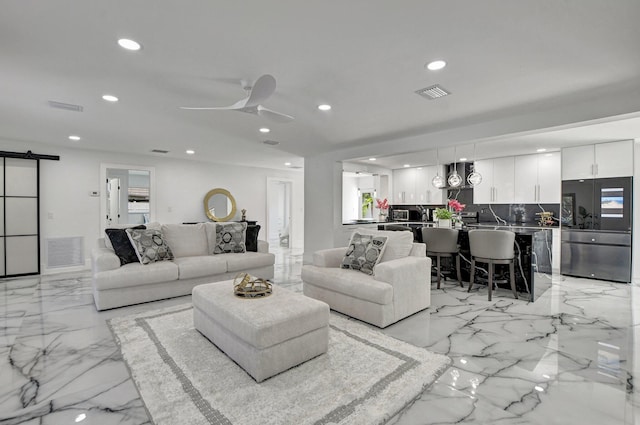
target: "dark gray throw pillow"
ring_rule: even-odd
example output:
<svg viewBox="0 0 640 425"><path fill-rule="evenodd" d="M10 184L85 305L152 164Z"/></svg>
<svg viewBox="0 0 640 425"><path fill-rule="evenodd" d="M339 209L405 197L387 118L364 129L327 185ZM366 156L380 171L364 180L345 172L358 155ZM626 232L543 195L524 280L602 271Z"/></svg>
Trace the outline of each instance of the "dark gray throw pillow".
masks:
<svg viewBox="0 0 640 425"><path fill-rule="evenodd" d="M256 224L257 225L248 225L246 231L246 238L245 243L246 247L246 251L258 252L258 237L261 226Z"/></svg>
<svg viewBox="0 0 640 425"><path fill-rule="evenodd" d="M121 265L126 265L124 264L139 262L138 257L124 228L123 229L109 228L104 231L110 241L114 251L120 260ZM141 225L130 228L137 229L146 229L145 225Z"/></svg>

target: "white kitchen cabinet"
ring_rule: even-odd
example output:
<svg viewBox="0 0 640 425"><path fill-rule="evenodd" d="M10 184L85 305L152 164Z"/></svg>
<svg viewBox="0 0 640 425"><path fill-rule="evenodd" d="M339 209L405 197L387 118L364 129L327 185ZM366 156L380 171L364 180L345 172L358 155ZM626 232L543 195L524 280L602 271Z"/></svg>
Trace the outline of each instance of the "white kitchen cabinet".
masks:
<svg viewBox="0 0 640 425"><path fill-rule="evenodd" d="M514 162L515 167L514 180L514 202L519 203L560 203L561 183L561 169L560 152L552 153L529 155L516 156Z"/></svg>
<svg viewBox="0 0 640 425"><path fill-rule="evenodd" d="M482 182L473 188L473 200L474 204L487 204L493 202L493 160L478 160L474 162L474 170L482 176Z"/></svg>
<svg viewBox="0 0 640 425"><path fill-rule="evenodd" d="M403 168L401 169L393 170L393 204L416 204L416 168Z"/></svg>
<svg viewBox="0 0 640 425"><path fill-rule="evenodd" d="M544 154L538 156L538 192L537 203L561 203L561 156L560 152L553 152Z"/></svg>
<svg viewBox="0 0 640 425"><path fill-rule="evenodd" d="M512 203L514 199L514 168L515 166L514 157L504 157L492 159L476 161L474 165L476 171L482 175L482 182L478 185L474 187L474 204L485 203Z"/></svg>
<svg viewBox="0 0 640 425"><path fill-rule="evenodd" d="M564 148L562 151L562 180L571 180L631 176L633 175L633 140L625 140L627 141L610 142L591 145Z"/></svg>
<svg viewBox="0 0 640 425"><path fill-rule="evenodd" d="M415 188L416 204L442 204L446 202L446 191L442 189L434 187L432 183L433 179L439 171L440 176L444 176L444 166L427 166L416 168L416 181Z"/></svg>

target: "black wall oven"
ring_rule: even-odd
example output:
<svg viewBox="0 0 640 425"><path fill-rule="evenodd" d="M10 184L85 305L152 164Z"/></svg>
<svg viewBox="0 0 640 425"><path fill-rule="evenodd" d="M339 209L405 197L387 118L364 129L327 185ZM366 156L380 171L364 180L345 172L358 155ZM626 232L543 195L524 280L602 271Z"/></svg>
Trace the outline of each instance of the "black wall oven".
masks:
<svg viewBox="0 0 640 425"><path fill-rule="evenodd" d="M571 180L562 182L561 226L561 273L574 276L585 277L624 282L631 282L631 239L632 217L632 177L619 177L613 178Z"/></svg>

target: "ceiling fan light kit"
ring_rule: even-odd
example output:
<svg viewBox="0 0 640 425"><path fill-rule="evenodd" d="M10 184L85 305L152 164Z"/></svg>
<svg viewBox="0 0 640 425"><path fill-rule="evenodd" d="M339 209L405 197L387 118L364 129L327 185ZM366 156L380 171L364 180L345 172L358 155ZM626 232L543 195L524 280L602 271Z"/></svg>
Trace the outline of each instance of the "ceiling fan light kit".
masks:
<svg viewBox="0 0 640 425"><path fill-rule="evenodd" d="M264 74L257 79L252 87L244 87L248 92L247 97L230 106L222 107L199 107L181 106L180 109L191 110L229 110L253 114L263 117L275 122L286 123L293 121L294 117L283 113L268 109L261 104L269 98L274 93L276 86L276 80L272 75Z"/></svg>

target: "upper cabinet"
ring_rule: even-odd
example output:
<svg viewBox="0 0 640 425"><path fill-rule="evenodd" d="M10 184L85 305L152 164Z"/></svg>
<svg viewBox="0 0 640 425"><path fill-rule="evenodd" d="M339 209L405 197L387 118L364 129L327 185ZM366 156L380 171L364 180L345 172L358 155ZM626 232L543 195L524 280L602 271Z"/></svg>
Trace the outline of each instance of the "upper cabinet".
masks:
<svg viewBox="0 0 640 425"><path fill-rule="evenodd" d="M560 203L561 193L561 156L559 152L519 156L515 157L514 202L519 203Z"/></svg>
<svg viewBox="0 0 640 425"><path fill-rule="evenodd" d="M445 203L446 195L446 191L434 187L431 183L439 169L439 174L444 177L444 166L426 166L418 168L408 168L398 169L393 171L393 204L441 204Z"/></svg>
<svg viewBox="0 0 640 425"><path fill-rule="evenodd" d="M415 204L416 175L416 168L404 168L402 169L393 170L393 204Z"/></svg>
<svg viewBox="0 0 640 425"><path fill-rule="evenodd" d="M478 185L474 187L473 198L475 204L488 203L512 203L514 199L514 176L515 166L514 157L505 157L492 159L475 161L474 166L475 171L482 175L482 182Z"/></svg>
<svg viewBox="0 0 640 425"><path fill-rule="evenodd" d="M631 176L633 175L633 140L627 140L625 141L611 142L592 145L564 148L562 151L562 180L571 180Z"/></svg>

